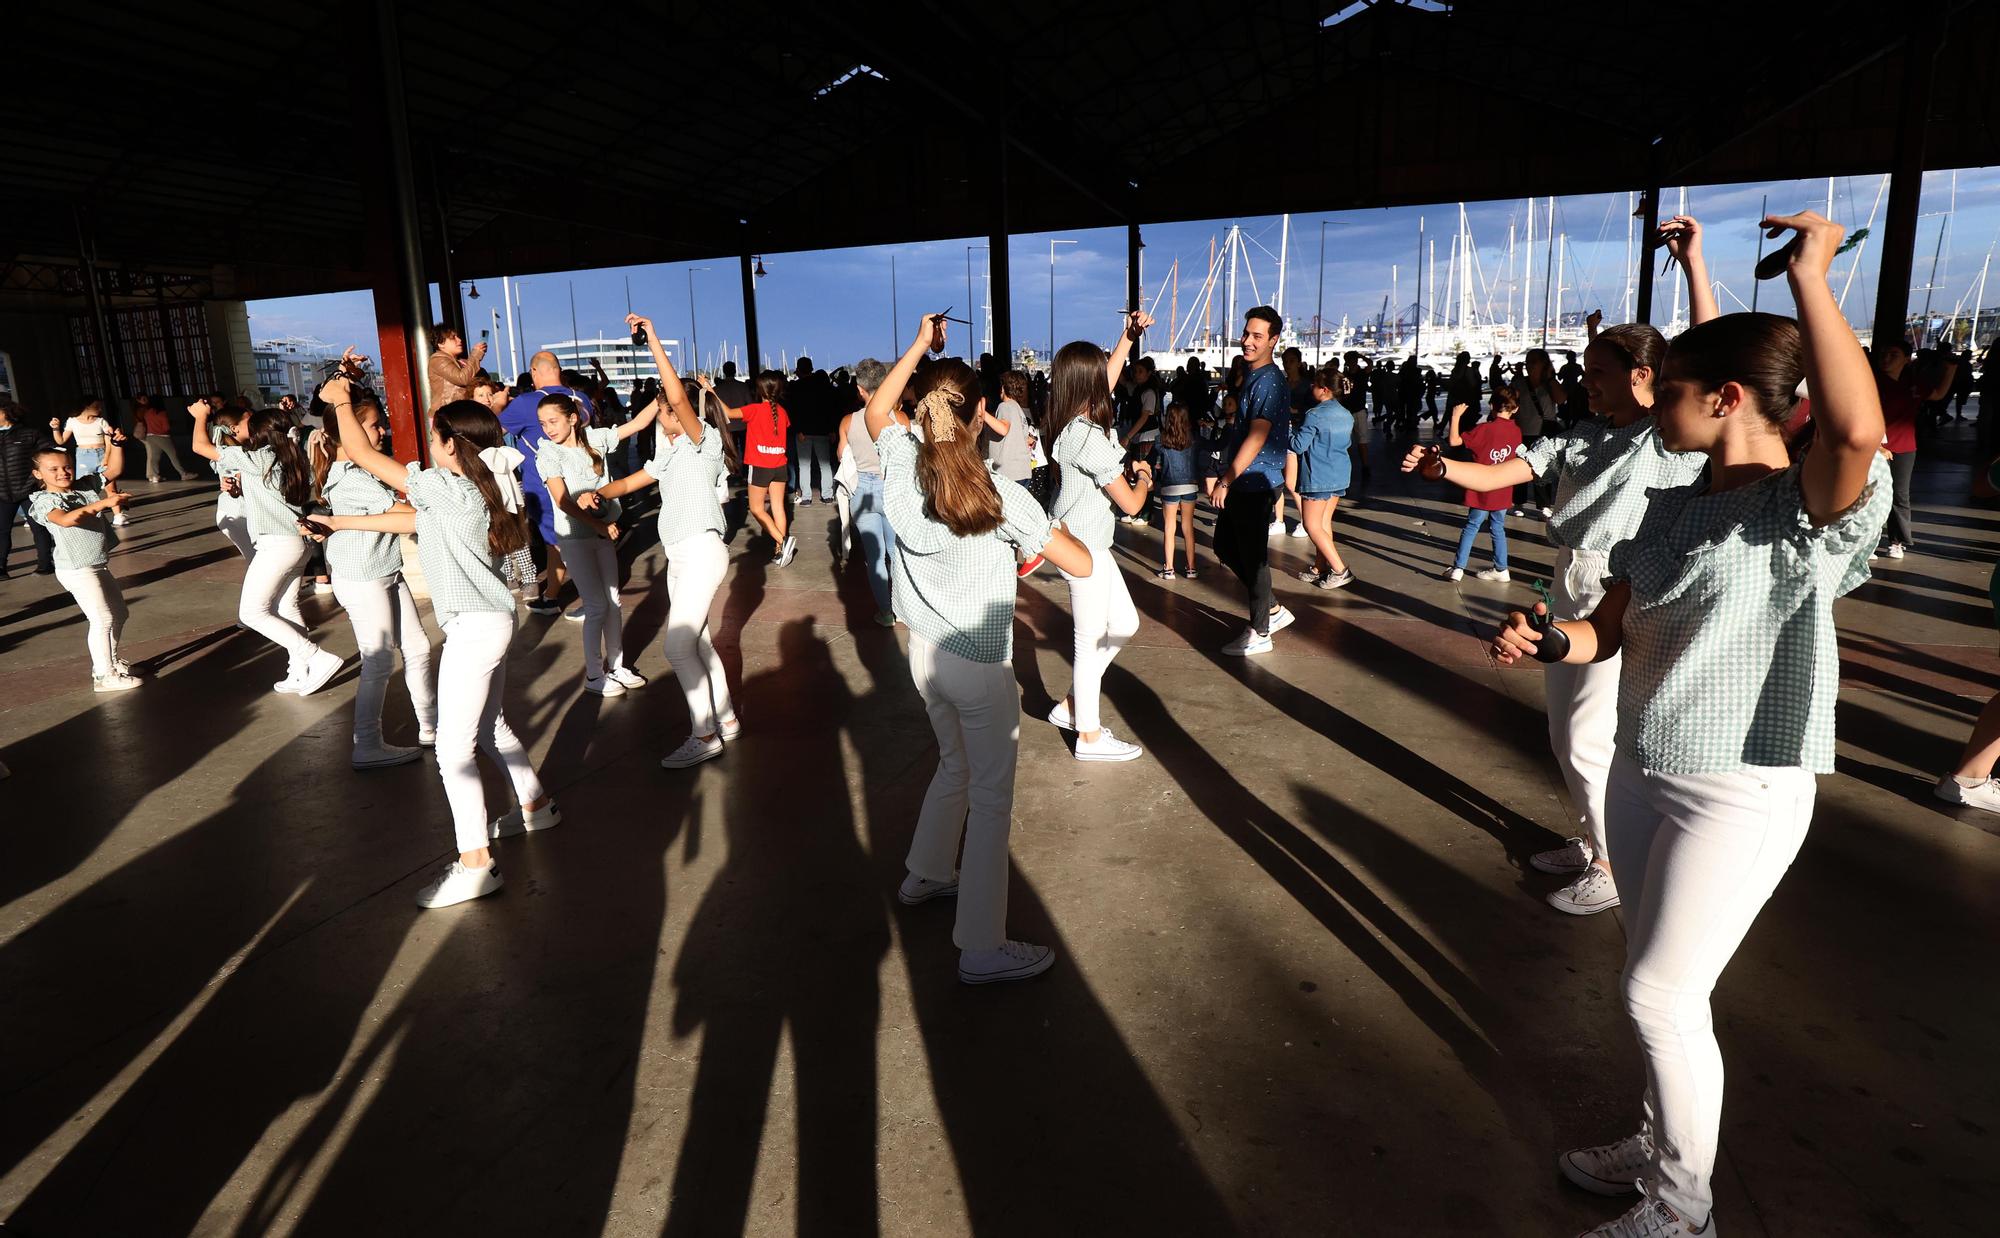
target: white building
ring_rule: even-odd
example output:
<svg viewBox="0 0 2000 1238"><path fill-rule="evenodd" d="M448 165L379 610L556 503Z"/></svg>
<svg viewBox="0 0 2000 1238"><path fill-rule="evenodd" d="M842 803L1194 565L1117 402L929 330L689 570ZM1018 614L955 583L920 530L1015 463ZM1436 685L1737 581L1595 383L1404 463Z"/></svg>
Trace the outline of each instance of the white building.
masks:
<svg viewBox="0 0 2000 1238"><path fill-rule="evenodd" d="M621 397L629 395L634 382L660 377L648 347L633 344L628 336L602 337L544 344L541 349L554 354L562 367L588 376L593 373L592 360L596 361ZM683 364L677 339L661 339L661 344L678 367Z"/></svg>
<svg viewBox="0 0 2000 1238"><path fill-rule="evenodd" d="M307 400L321 381L330 374L340 355L339 351L315 340L275 339L256 343L252 348L259 397L264 407L275 405L280 396L290 394L302 401Z"/></svg>

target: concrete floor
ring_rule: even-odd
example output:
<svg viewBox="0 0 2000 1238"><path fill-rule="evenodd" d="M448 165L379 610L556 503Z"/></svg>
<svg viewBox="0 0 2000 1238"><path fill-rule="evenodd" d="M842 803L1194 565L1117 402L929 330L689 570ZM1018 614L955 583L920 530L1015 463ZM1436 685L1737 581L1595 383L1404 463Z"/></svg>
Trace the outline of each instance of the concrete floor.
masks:
<svg viewBox="0 0 2000 1238"><path fill-rule="evenodd" d="M153 682L119 697L89 693L77 612L49 578L16 575L0 592L0 958L0 1221L9 1235L269 1234L1568 1235L1620 1209L1560 1184L1553 1154L1633 1129L1641 1071L1617 994L1624 939L1618 916L1560 916L1524 857L1558 840L1568 813L1545 743L1539 673L1493 667L1480 637L1550 564L1539 521L1514 520L1515 584L1442 583L1460 511L1382 467L1337 526L1360 581L1330 596L1290 581L1306 542L1273 543L1297 625L1250 665L1215 654L1242 614L1228 575L1206 556L1200 581L1156 582L1157 530L1120 528L1120 549L1144 626L1106 680L1110 724L1148 749L1129 765L1077 765L1039 715L1069 681L1066 597L1052 578L1023 588L1015 660L1024 700L1010 924L1061 955L1039 982L972 990L955 982L949 904L903 909L892 897L934 746L903 658L907 632L875 629L864 584L831 568L828 506L801 510L802 553L782 571L738 534L717 631L748 729L725 758L682 773L656 767L686 726L658 641L665 610L658 549L632 547L626 637L651 688L610 702L579 691L579 626L524 615L510 667L509 713L566 810L562 828L504 845L505 893L445 912L418 912L410 896L448 848L447 814L431 762L357 775L345 763L354 671L309 700L271 694L281 655L231 625L241 564L211 526L205 489L146 486L114 565L133 607L127 645ZM1922 549L1845 602L1840 758L1805 850L1721 984L1714 1006L1731 1079L1717 1181L1720 1225L1737 1235L1989 1234L2000 1197L2000 1073L1992 1063L2000 819L1942 811L1928 790L2000 678L1986 584L2000 519L1963 501L1968 471L1955 438L1920 473ZM351 654L353 635L328 598L306 601L328 647ZM390 695L391 738L414 738L400 684Z"/></svg>

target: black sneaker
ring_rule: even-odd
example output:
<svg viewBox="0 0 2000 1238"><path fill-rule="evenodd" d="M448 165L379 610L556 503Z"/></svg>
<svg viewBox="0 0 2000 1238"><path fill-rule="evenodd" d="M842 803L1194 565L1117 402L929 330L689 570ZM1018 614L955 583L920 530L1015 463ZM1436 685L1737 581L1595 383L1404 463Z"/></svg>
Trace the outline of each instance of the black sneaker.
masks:
<svg viewBox="0 0 2000 1238"><path fill-rule="evenodd" d="M530 612L540 615L555 615L561 613L563 607L556 600L544 597L529 600L525 605Z"/></svg>

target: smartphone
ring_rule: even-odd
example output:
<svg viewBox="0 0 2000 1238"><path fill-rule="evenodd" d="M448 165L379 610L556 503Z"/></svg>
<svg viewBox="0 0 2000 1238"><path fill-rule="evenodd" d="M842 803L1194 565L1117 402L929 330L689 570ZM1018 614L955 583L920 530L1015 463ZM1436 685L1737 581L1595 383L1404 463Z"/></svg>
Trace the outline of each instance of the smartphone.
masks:
<svg viewBox="0 0 2000 1238"><path fill-rule="evenodd" d="M636 346L645 346L649 343L647 330L642 326L636 326L631 335L631 342Z"/></svg>

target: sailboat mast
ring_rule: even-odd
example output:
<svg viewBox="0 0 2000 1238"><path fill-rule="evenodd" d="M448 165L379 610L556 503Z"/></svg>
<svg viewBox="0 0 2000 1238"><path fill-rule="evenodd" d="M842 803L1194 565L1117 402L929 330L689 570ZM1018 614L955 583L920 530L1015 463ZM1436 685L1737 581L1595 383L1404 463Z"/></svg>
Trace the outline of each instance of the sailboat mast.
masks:
<svg viewBox="0 0 2000 1238"><path fill-rule="evenodd" d="M1281 322L1285 320L1285 297L1288 256L1290 216L1287 212L1282 216L1281 229L1281 242L1276 297L1273 307L1277 312Z"/></svg>
<svg viewBox="0 0 2000 1238"><path fill-rule="evenodd" d="M1232 225L1227 240L1229 267L1226 325L1233 327L1237 321L1236 306L1236 290L1237 260L1240 249L1239 230L1238 225Z"/></svg>
<svg viewBox="0 0 2000 1238"><path fill-rule="evenodd" d="M1555 196L1551 196L1548 201L1547 212L1547 252L1545 276L1545 290L1543 314L1541 330L1541 344L1546 347L1548 340L1551 299L1555 277L1554 269L1555 243L1554 214L1556 202Z"/></svg>
<svg viewBox="0 0 2000 1238"><path fill-rule="evenodd" d="M1530 313L1532 282L1532 252L1534 240L1535 199L1531 196L1528 200L1526 215L1526 237L1523 256L1522 289L1522 301L1518 344L1525 349Z"/></svg>
<svg viewBox="0 0 2000 1238"><path fill-rule="evenodd" d="M1854 258L1844 281L1837 303L1843 310L1847 294L1864 255L1869 238L1864 235L1856 247L1854 253ZM1864 229L1871 231L1890 178L1885 173L1878 184L1878 193Z"/></svg>
<svg viewBox="0 0 2000 1238"><path fill-rule="evenodd" d="M1418 262L1416 266L1417 292L1413 315L1415 336L1414 351L1420 356L1422 343L1422 335L1425 324L1423 308L1424 300L1424 278L1423 259L1425 246L1424 221L1420 215L1419 226L1419 243Z"/></svg>
<svg viewBox="0 0 2000 1238"><path fill-rule="evenodd" d="M1555 302L1554 319L1556 329L1560 332L1562 313L1562 295L1566 285L1566 232L1559 237L1557 277L1554 283Z"/></svg>
<svg viewBox="0 0 2000 1238"><path fill-rule="evenodd" d="M1634 310L1633 304L1635 268L1633 262L1634 213L1636 208L1633 193L1628 191L1625 227L1625 281L1620 322L1631 322Z"/></svg>
<svg viewBox="0 0 2000 1238"><path fill-rule="evenodd" d="M1178 258L1176 257L1170 269L1170 278L1171 290L1169 328L1171 334L1177 330L1179 321L1178 314ZM1169 351L1176 347L1176 341L1171 337L1168 344Z"/></svg>
<svg viewBox="0 0 2000 1238"><path fill-rule="evenodd" d="M1681 312L1682 291L1684 280L1677 277L1673 282L1674 301L1669 324L1670 331L1677 331ZM1676 214L1686 215L1686 189L1683 185L1678 192L1678 203Z"/></svg>
<svg viewBox="0 0 2000 1238"><path fill-rule="evenodd" d="M1209 245L1208 273L1204 283L1203 306L1201 312L1203 337L1201 346L1205 348L1213 336L1212 310L1214 285L1217 269L1215 237L1211 234Z"/></svg>

